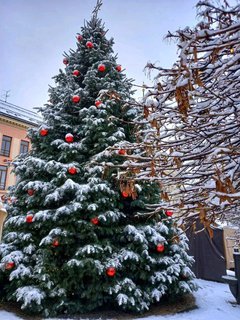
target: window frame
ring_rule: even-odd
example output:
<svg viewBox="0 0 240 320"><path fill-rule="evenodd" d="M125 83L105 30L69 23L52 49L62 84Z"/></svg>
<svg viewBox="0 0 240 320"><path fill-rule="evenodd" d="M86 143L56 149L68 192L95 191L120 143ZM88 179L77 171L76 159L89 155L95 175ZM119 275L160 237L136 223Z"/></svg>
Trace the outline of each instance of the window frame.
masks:
<svg viewBox="0 0 240 320"><path fill-rule="evenodd" d="M12 141L12 137L5 135L2 136L2 141L1 145L0 154L2 156L10 157L11 151ZM6 145L4 150L3 148L3 144L6 143L4 144L8 143L9 145L9 149L6 148ZM6 141L6 140L4 141L5 136L7 138L8 138L10 139Z"/></svg>
<svg viewBox="0 0 240 320"><path fill-rule="evenodd" d="M6 183L7 179L8 167L3 165L0 165L0 190L6 190ZM5 179L3 176L4 181L3 179L3 185L2 182L2 172L5 172ZM5 168L5 170L1 169L4 168Z"/></svg>
<svg viewBox="0 0 240 320"><path fill-rule="evenodd" d="M24 154L28 153L29 149L29 141L25 140L20 140L20 147L19 154ZM27 151L25 152L21 152L21 150L22 146L27 147Z"/></svg>

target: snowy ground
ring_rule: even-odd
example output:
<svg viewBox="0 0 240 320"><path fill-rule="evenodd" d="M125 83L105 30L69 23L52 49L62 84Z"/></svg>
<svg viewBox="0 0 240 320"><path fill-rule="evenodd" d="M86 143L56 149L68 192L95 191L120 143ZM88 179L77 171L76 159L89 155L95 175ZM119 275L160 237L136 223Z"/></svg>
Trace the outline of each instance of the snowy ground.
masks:
<svg viewBox="0 0 240 320"><path fill-rule="evenodd" d="M200 286L199 290L195 294L196 302L199 308L188 312L180 313L174 315L162 316L139 317L138 320L204 320L240 320L240 305L236 305L234 297L231 294L229 290L228 285L224 284L201 280L198 279L197 282ZM0 320L21 320L23 319L11 313L4 311L0 311ZM60 319L50 319L53 320L62 320ZM100 320L100 318L96 318L96 320Z"/></svg>

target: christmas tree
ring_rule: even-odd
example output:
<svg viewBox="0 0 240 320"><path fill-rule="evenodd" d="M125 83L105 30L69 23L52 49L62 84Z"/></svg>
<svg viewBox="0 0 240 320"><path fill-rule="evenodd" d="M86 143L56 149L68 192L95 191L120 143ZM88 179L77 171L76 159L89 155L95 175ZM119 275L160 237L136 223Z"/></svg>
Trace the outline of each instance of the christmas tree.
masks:
<svg viewBox="0 0 240 320"><path fill-rule="evenodd" d="M114 307L130 311L139 312L149 309L150 305L160 300L163 295L174 296L192 291L194 285L192 281L193 275L189 268L192 259L186 253L187 246L185 237L179 229L174 225L171 211L147 212L146 204L159 202L159 188L156 183L148 182L138 184L131 179L131 172L123 179L119 180L120 174L118 168L127 157L131 157L131 143L134 137L131 122L136 115L136 110L131 107L131 81L127 80L113 53L113 39L107 40L104 25L97 15L102 1L98 1L90 21L86 23L77 36L77 49L65 55L63 62L66 67L55 77L56 87L50 87L50 100L41 110L44 121L40 127L29 131L32 144L32 150L29 155L18 158L15 162L15 172L18 177L18 182L11 192L12 204L8 206L9 217L6 223L3 241L0 247L1 265L1 277L4 284L3 293L5 299L20 302L22 308L32 313L39 313L45 316L64 313L71 314L85 312L110 304Z"/></svg>

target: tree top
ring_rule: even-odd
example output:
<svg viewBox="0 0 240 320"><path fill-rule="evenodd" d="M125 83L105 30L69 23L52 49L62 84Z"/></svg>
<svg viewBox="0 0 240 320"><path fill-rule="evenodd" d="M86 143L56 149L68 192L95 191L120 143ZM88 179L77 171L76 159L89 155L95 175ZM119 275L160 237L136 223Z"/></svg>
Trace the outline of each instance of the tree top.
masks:
<svg viewBox="0 0 240 320"><path fill-rule="evenodd" d="M93 19L97 19L98 12L99 12L101 7L103 3L102 4L102 0L97 0L97 2L92 12L92 17Z"/></svg>

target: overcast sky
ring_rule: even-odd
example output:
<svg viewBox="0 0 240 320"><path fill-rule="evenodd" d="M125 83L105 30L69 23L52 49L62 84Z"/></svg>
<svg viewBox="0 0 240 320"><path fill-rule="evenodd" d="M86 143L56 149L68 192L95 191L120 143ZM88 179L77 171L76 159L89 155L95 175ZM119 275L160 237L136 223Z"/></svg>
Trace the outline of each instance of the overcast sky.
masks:
<svg viewBox="0 0 240 320"><path fill-rule="evenodd" d="M76 36L85 20L89 20L96 0L0 0L0 39L1 43L0 58L0 96L3 100L5 90L11 90L8 102L30 109L43 105L48 99L48 84L53 85L52 77L58 73L59 68L64 68L62 61L64 51L68 52L70 48L76 49ZM195 5L198 0L103 0L103 5L99 15L105 23L106 27L109 31L107 37L114 37L115 42L114 50L118 55L118 62L124 67L128 78L134 78L136 84L151 84L152 80L147 78L143 70L148 61L155 62L165 67L172 65L176 56L176 44L167 42L164 38L168 31L173 31L186 26L192 26L196 24L196 14Z"/></svg>

